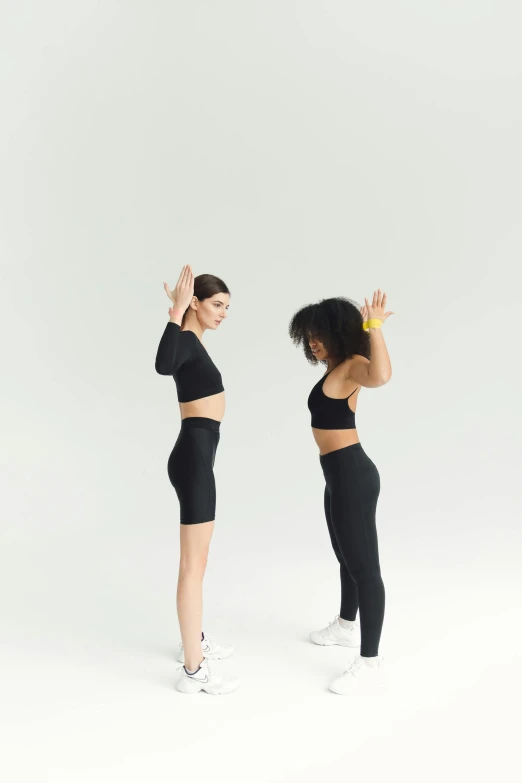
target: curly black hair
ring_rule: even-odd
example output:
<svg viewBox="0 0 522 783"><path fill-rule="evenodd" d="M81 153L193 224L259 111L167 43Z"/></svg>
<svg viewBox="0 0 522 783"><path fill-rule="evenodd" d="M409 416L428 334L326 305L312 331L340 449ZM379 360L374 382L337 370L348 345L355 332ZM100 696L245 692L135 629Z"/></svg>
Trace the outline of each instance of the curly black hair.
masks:
<svg viewBox="0 0 522 783"><path fill-rule="evenodd" d="M318 360L311 351L309 344L310 337L314 337L323 343L330 357L334 357L339 362L358 354L370 359L370 340L368 332L362 328L363 320L360 310L356 303L346 297L335 297L321 300L316 304L307 305L295 313L290 322L289 329L289 334L295 345L301 345L308 361L312 364L326 363L325 360Z"/></svg>

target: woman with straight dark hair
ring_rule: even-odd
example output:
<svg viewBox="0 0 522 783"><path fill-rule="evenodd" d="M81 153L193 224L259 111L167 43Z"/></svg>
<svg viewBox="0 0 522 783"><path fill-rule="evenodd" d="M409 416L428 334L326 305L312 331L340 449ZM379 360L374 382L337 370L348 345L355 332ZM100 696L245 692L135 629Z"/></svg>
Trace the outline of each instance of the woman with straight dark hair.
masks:
<svg viewBox="0 0 522 783"><path fill-rule="evenodd" d="M185 265L173 292L164 282L164 288L173 305L169 308L170 319L166 326L157 351L156 370L159 374L174 377L181 416L181 429L168 461L168 476L177 494L180 506L180 561L177 594L177 608L182 640L179 649L179 660L184 663L176 688L183 693L196 693L202 690L212 694L228 693L237 687L238 679L226 679L212 661L233 655L233 648L220 645L202 631L202 586L215 519L216 491L213 469L220 435L220 424L225 412L224 390L221 375L202 344L202 336L207 329L217 330L227 315L231 293L222 280L208 273L194 277L190 265Z"/></svg>
<svg viewBox="0 0 522 783"><path fill-rule="evenodd" d="M362 448L355 425L355 409L360 389L380 387L390 380L392 372L390 360L381 329L384 322L392 313L385 312L386 296L379 288L360 310L351 300L342 297L326 299L301 309L292 318L289 330L293 342L303 347L306 358L313 364L323 363L328 370L313 388L308 399L313 434L320 451L320 463L325 477L324 506L331 543L340 566L341 588L340 614L326 627L309 635L314 643L326 646L360 647L360 653L347 667L346 671L331 683L330 689L337 694L350 694L360 690L371 689L382 682L382 659L379 655L379 645L384 616L385 592L380 567L376 523L376 509L380 488L380 478L377 468ZM360 641L355 621L358 609L360 618Z"/></svg>

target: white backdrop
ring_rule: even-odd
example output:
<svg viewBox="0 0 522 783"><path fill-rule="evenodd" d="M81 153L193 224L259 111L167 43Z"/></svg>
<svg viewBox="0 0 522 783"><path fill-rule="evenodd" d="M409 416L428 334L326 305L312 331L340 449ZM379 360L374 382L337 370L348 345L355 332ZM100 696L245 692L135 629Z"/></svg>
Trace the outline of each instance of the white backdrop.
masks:
<svg viewBox="0 0 522 783"><path fill-rule="evenodd" d="M506 0L369 2L266 0L262 2L4 2L0 12L2 84L0 218L3 368L2 576L3 725L9 780L172 780L175 773L201 778L295 781L359 770L378 779L391 771L417 782L421 762L423 780L515 774L509 746L520 683L520 445L518 316L522 155L520 7ZM382 473L378 525L388 606L381 646L393 674L390 697L378 706L336 699L325 687L346 662L344 651L313 648L305 642L309 629L323 625L339 610L338 574L322 511L323 480L305 401L321 370L309 366L287 337L293 311L325 296L346 295L360 302L379 286L387 291L394 315L384 327L395 373L389 386L360 394L357 416L361 442ZM184 699L173 689L179 508L165 466L180 424L174 384L153 371L156 348L168 316L162 280L174 284L182 264L223 277L232 292L229 320L204 342L223 375L228 405L217 458L218 511L205 592L205 629L238 649L226 668L241 675L242 689L226 699Z"/></svg>

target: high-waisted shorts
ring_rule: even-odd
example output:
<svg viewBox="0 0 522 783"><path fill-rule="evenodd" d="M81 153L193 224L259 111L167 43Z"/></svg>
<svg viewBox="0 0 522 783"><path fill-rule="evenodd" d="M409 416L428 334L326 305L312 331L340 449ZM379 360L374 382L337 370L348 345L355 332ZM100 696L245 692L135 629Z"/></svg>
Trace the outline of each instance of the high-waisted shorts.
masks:
<svg viewBox="0 0 522 783"><path fill-rule="evenodd" d="M220 421L203 417L188 417L182 420L179 434L168 461L168 472L169 478L177 494L180 505L180 524L196 524L214 520L216 509L216 488L213 470L216 452L220 436Z"/></svg>

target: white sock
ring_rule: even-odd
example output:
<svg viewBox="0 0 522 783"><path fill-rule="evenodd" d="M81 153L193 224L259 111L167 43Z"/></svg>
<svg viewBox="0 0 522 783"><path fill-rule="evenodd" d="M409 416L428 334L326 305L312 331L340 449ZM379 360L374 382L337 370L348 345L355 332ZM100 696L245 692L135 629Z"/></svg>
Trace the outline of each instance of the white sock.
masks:
<svg viewBox="0 0 522 783"><path fill-rule="evenodd" d="M339 617L338 621L341 628L345 630L349 630L354 626L355 622L355 619L354 621L348 620L344 620L343 618Z"/></svg>
<svg viewBox="0 0 522 783"><path fill-rule="evenodd" d="M198 672L200 669L203 662L203 660L200 665L195 669L197 670L192 671L188 670L185 666L184 668L187 675L191 676Z"/></svg>
<svg viewBox="0 0 522 783"><path fill-rule="evenodd" d="M372 668L377 668L379 664L379 658L378 656L372 657L368 657L360 656L362 660L363 660L365 664Z"/></svg>

